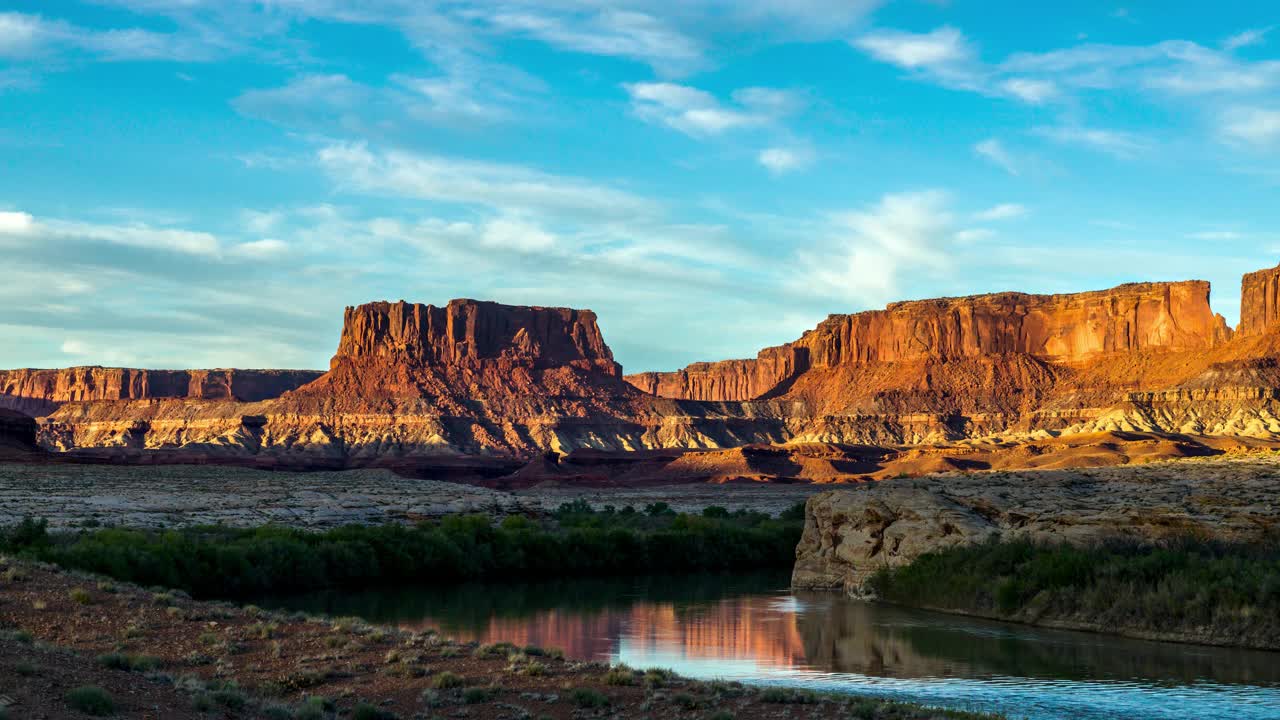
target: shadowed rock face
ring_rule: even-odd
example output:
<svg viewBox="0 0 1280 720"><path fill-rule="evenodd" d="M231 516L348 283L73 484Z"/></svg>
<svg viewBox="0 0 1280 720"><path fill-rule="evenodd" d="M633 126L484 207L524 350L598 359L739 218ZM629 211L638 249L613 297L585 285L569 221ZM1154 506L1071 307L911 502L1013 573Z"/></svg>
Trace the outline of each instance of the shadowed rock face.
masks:
<svg viewBox="0 0 1280 720"><path fill-rule="evenodd" d="M316 371L284 370L151 370L97 367L75 367L63 369L25 369L0 371L0 406L34 416L47 415L64 403L73 402L185 398L207 400L233 400L253 402L274 398L314 380L323 373Z"/></svg>
<svg viewBox="0 0 1280 720"><path fill-rule="evenodd" d="M1280 266L1247 274L1242 279L1241 306L1241 319L1238 331L1241 335L1251 336L1261 334L1280 319Z"/></svg>
<svg viewBox="0 0 1280 720"><path fill-rule="evenodd" d="M808 370L888 363L946 362L987 356L1021 354L1043 361L1070 366L1079 365L1106 354L1158 351L1173 352L1212 348L1229 340L1231 333L1223 318L1210 311L1208 282L1127 284L1110 290L1064 295L1033 295L1011 293L895 303L883 310L832 316L792 344L762 351L757 359L697 364L673 373L648 373L626 378L643 391L666 397L719 401L745 401L786 390L783 386Z"/></svg>

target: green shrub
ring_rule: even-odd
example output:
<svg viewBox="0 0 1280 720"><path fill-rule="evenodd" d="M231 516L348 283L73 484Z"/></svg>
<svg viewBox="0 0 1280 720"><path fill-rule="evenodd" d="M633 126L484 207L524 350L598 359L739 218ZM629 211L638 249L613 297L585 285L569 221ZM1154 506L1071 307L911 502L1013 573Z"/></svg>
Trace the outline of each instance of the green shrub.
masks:
<svg viewBox="0 0 1280 720"><path fill-rule="evenodd" d="M631 686L637 684L636 674L632 669L623 665L612 669L604 675L603 680L605 684L613 686Z"/></svg>
<svg viewBox="0 0 1280 720"><path fill-rule="evenodd" d="M73 588L68 594L70 599L77 604L88 605L93 603L93 597L88 591L83 588Z"/></svg>
<svg viewBox="0 0 1280 720"><path fill-rule="evenodd" d="M813 693L809 691L778 687L768 687L761 694L760 699L764 702L778 704L811 704L818 702L818 697Z"/></svg>
<svg viewBox="0 0 1280 720"><path fill-rule="evenodd" d="M69 707L85 714L99 717L112 715L115 711L115 703L111 696L102 688L94 686L81 686L67 693L65 700Z"/></svg>
<svg viewBox="0 0 1280 720"><path fill-rule="evenodd" d="M472 687L464 690L462 696L464 703L469 704L479 704L487 702L497 696L498 692L496 688L487 687Z"/></svg>
<svg viewBox="0 0 1280 720"><path fill-rule="evenodd" d="M435 689L442 690L456 689L462 687L465 683L464 679L458 675L449 671L445 671L435 676L432 680L432 684Z"/></svg>
<svg viewBox="0 0 1280 720"><path fill-rule="evenodd" d="M935 607L1006 617L1029 611L1036 618L1086 618L1102 627L1134 629L1153 632L1208 631L1222 637L1275 637L1277 629L1271 619L1280 616L1280 542L1272 541L1254 545L1232 545L1187 539L1154 544L1105 543L1092 546L1040 545L1024 541L992 542L923 555L905 567L879 570L868 583L881 598L902 604Z"/></svg>
<svg viewBox="0 0 1280 720"><path fill-rule="evenodd" d="M697 699L686 693L678 693L671 700L679 707L684 710L691 710L697 708L699 704Z"/></svg>
<svg viewBox="0 0 1280 720"><path fill-rule="evenodd" d="M609 706L611 702L609 698L601 692L588 688L577 688L572 691L571 696L572 701L580 708L589 709L599 709Z"/></svg>
<svg viewBox="0 0 1280 720"><path fill-rule="evenodd" d="M110 669L141 672L153 670L160 665L160 660L154 657L113 652L98 656L97 660L100 665Z"/></svg>
<svg viewBox="0 0 1280 720"><path fill-rule="evenodd" d="M262 717L266 720L292 720L296 717L293 709L289 706L277 703L267 703L262 706L260 710Z"/></svg>
<svg viewBox="0 0 1280 720"><path fill-rule="evenodd" d="M453 516L417 525L352 526L318 532L277 526L250 528L211 526L164 530L86 529L51 540L46 531L14 526L0 530L0 552L15 553L149 587L178 588L201 598L238 598L330 588L340 589L418 581L422 576L448 580L607 575L620 573L727 571L791 566L803 525L800 521L774 519L760 513L711 511L706 515L677 514L663 503L654 503L643 513L593 511L586 503L565 505L549 522L494 522L484 516ZM178 599L171 591L154 594L154 603L172 606Z"/></svg>
<svg viewBox="0 0 1280 720"><path fill-rule="evenodd" d="M369 703L362 702L355 707L352 714L352 720L395 720L395 714L383 710Z"/></svg>

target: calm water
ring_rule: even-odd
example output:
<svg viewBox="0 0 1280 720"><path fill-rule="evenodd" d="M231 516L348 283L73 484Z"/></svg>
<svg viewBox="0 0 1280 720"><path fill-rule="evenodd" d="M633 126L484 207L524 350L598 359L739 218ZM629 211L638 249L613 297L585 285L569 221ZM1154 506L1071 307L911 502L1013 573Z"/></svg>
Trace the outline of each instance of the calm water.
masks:
<svg viewBox="0 0 1280 720"><path fill-rule="evenodd" d="M1042 630L853 601L833 593L790 593L785 574L746 577L685 579L646 578L617 581L589 580L317 595L279 600L267 604L351 616L417 629L434 628L457 640L502 641L562 648L572 657L622 662L638 667L665 666L697 678L721 678L878 695L956 708L1006 711L1013 718L1230 718L1234 720L1280 720L1280 653L1250 652L1128 640L1089 634Z"/></svg>

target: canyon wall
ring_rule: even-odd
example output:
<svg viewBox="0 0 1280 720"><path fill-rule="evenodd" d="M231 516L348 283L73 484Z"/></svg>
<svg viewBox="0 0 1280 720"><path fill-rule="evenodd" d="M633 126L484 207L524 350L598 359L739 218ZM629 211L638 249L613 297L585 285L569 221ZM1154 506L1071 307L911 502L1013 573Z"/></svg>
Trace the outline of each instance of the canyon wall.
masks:
<svg viewBox="0 0 1280 720"><path fill-rule="evenodd" d="M1240 323L1237 332L1245 336L1259 335L1280 319L1280 267L1261 270L1247 274L1242 279Z"/></svg>
<svg viewBox="0 0 1280 720"><path fill-rule="evenodd" d="M236 400L250 402L274 398L314 380L323 373L315 371L283 370L154 370L96 367L56 369L24 369L0 371L0 408L7 408L32 416L48 415L64 403L73 402L185 398L207 400Z"/></svg>
<svg viewBox="0 0 1280 720"><path fill-rule="evenodd" d="M883 363L951 361L982 356L1023 354L1055 364L1080 365L1100 355L1158 350L1167 352L1208 349L1228 341L1232 334L1224 319L1210 310L1208 282L1132 283L1103 291L1056 295L1009 293L893 303L884 310L832 316L788 346L766 350L758 360L699 364L675 373L653 373L627 378L641 390L666 397L741 402L777 392L779 387L808 369ZM788 363L772 361L779 355L800 360Z"/></svg>

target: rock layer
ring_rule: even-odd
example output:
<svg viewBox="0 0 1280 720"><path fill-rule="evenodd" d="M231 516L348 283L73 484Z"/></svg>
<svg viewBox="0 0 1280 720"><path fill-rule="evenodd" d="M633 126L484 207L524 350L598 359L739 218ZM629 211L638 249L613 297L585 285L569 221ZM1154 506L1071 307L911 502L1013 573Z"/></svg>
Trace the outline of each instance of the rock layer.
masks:
<svg viewBox="0 0 1280 720"><path fill-rule="evenodd" d="M31 369L0 371L0 406L34 416L48 415L63 403L73 402L185 398L201 400L234 400L252 402L274 398L314 380L323 373L315 371L293 370L150 370L91 366L49 370Z"/></svg>
<svg viewBox="0 0 1280 720"><path fill-rule="evenodd" d="M724 401L747 401L774 393L807 370L889 363L951 361L998 355L1022 355L1056 364L1079 365L1106 354L1158 351L1171 352L1208 349L1227 341L1232 335L1223 318L1210 310L1208 282L1129 284L1108 290L1064 295L1033 295L1010 293L895 303L883 310L832 316L789 345L764 350L756 360L696 364L682 371L628 376L628 380L644 391L672 398Z"/></svg>

